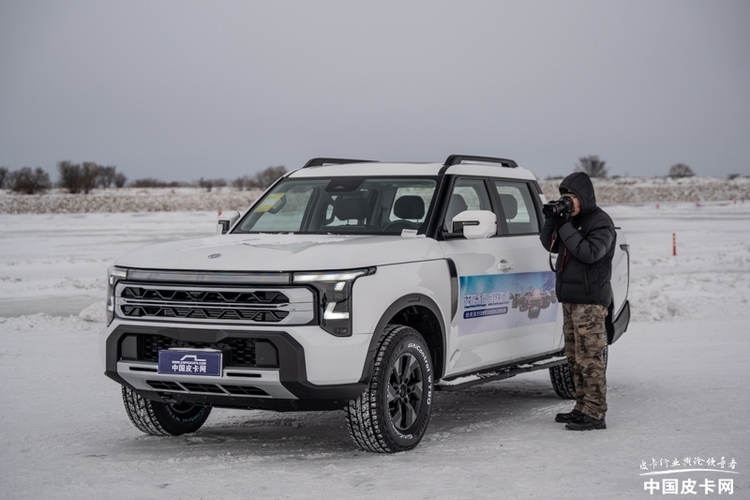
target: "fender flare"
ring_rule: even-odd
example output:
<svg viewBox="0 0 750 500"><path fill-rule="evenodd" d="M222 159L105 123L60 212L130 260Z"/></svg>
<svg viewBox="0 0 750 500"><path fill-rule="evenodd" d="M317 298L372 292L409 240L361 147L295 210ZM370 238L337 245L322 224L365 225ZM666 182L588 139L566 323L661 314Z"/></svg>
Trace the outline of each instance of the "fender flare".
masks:
<svg viewBox="0 0 750 500"><path fill-rule="evenodd" d="M376 326L371 338L360 381L360 383L368 383L374 366L375 356L386 326L390 323L391 319L399 312L406 308L415 306L424 307L430 310L437 319L440 330L440 341L444 349L446 342L446 331L445 322L442 312L433 299L421 294L414 293L403 296L391 304L382 315ZM432 360L436 367L443 367L443 360ZM436 370L436 381L442 376L442 370Z"/></svg>

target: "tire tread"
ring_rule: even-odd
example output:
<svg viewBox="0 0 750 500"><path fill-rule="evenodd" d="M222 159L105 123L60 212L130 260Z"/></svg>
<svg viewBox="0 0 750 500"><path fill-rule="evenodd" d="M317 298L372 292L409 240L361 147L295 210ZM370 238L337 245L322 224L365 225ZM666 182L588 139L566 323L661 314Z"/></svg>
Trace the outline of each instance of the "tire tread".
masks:
<svg viewBox="0 0 750 500"><path fill-rule="evenodd" d="M200 428L208 417L211 411L211 406L199 407L199 417L192 422L181 422L172 416L172 411L167 404L148 400L139 395L130 387L122 386L122 397L126 412L134 426L144 433L156 436L174 436L194 432Z"/></svg>
<svg viewBox="0 0 750 500"><path fill-rule="evenodd" d="M166 432L157 419L151 402L135 393L130 387L122 386L122 395L125 408L127 414L134 426L144 433L159 436L169 436L170 434Z"/></svg>
<svg viewBox="0 0 750 500"><path fill-rule="evenodd" d="M382 378L381 374L387 367L391 344L398 341L404 336L415 332L411 327L394 324L386 326L383 336L378 347L371 376L371 381L367 388L357 399L350 401L344 409L349 433L356 444L363 450L381 453L393 453L400 450L393 448L382 430L385 426L378 408L377 398Z"/></svg>

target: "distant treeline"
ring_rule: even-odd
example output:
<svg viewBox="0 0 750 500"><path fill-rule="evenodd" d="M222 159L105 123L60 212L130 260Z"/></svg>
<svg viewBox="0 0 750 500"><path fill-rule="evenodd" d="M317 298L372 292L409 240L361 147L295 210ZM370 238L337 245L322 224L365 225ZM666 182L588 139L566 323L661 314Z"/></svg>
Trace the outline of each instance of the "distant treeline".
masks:
<svg viewBox="0 0 750 500"><path fill-rule="evenodd" d="M591 178L607 178L609 173L605 160L601 160L598 155L591 155L579 158L579 162L574 167L574 171L587 173ZM678 163L671 166L667 175L669 178L683 178L696 176L689 166L683 163Z"/></svg>
<svg viewBox="0 0 750 500"><path fill-rule="evenodd" d="M61 161L56 164L59 177L54 185L71 193L88 193L95 188L126 187L127 178L122 172L118 172L115 165L105 166L92 162L74 163L70 161ZM138 188L155 188L200 187L209 192L214 188L230 186L240 191L266 188L288 171L284 166L271 166L251 176L242 176L230 181L221 178L209 179L203 178L192 183L178 182L167 182L154 178L143 178L134 180L127 185ZM15 192L29 194L43 192L53 186L48 174L41 168L24 167L16 171L10 171L5 167L0 167L0 189L8 188ZM574 171L584 172L594 178L608 178L608 170L605 160L601 160L596 154L579 158L579 162L574 167ZM695 175L692 169L686 164L678 163L670 167L667 176L671 178L687 178ZM740 174L730 174L729 179L740 177ZM557 179L562 177L549 176L548 180Z"/></svg>
<svg viewBox="0 0 750 500"><path fill-rule="evenodd" d="M126 186L127 178L122 172L118 172L116 165L105 166L92 162L74 163L70 161L61 161L57 163L58 179L53 185L74 194L80 193L87 194L95 188L107 189L111 187L121 188ZM203 188L210 192L214 187L218 188L230 185L238 190L265 189L288 171L282 166L271 166L251 176L243 176L235 179L228 183L225 179L201 179L193 183L167 182L154 178L135 179L128 186L139 188L153 187L160 188L188 187L195 186ZM11 172L7 167L0 167L0 189L7 188L17 193L28 194L42 193L53 186L49 174L41 168L24 167Z"/></svg>

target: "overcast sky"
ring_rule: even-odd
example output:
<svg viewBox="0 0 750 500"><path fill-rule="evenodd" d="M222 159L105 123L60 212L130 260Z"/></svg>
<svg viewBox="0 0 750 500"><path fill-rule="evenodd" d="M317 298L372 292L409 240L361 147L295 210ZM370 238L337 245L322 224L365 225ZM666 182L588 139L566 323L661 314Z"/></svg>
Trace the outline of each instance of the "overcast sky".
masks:
<svg viewBox="0 0 750 500"><path fill-rule="evenodd" d="M41 166L57 178L56 163L61 160L115 165L131 179L147 177L188 182L203 177L233 179L276 164L295 170L312 156L333 156L412 161L442 161L451 153L509 157L543 177L571 172L579 157L595 154L606 160L611 175L664 176L672 165L682 161L701 176L750 175L750 0L505 1L132 1L0 0L0 164L12 169Z"/></svg>

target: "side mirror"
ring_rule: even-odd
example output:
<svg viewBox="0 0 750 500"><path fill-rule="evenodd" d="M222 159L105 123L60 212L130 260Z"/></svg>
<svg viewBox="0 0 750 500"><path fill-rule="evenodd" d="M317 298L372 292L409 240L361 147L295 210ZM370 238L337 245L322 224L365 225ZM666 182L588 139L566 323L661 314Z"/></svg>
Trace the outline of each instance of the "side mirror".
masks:
<svg viewBox="0 0 750 500"><path fill-rule="evenodd" d="M226 234L232 226L236 223L240 216L240 214L238 211L226 212L228 213L220 215L217 225L217 233L222 234Z"/></svg>
<svg viewBox="0 0 750 500"><path fill-rule="evenodd" d="M468 210L460 213L452 219L452 227L454 233L462 233L466 239L477 239L490 237L495 235L497 231L497 218L495 213L491 211L481 210Z"/></svg>

